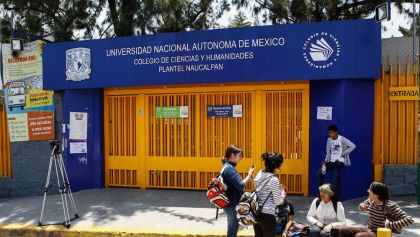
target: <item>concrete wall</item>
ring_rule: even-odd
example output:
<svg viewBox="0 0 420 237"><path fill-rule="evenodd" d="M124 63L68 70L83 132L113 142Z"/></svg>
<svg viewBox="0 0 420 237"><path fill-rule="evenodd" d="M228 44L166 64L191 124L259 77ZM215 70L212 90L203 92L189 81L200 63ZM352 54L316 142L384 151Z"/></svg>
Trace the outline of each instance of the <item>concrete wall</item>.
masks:
<svg viewBox="0 0 420 237"><path fill-rule="evenodd" d="M33 141L29 142L17 142L11 143L11 152L12 168L13 178L0 178L0 197L11 197L34 196L42 194L46 179L48 167L49 158L51 150L49 141ZM62 108L62 93L55 92L54 96L55 112L55 120L56 138L61 138ZM51 183L51 191L55 190L57 187L55 176L52 176Z"/></svg>
<svg viewBox="0 0 420 237"><path fill-rule="evenodd" d="M384 165L384 181L389 187L391 196L412 195L416 195L417 179L417 165Z"/></svg>

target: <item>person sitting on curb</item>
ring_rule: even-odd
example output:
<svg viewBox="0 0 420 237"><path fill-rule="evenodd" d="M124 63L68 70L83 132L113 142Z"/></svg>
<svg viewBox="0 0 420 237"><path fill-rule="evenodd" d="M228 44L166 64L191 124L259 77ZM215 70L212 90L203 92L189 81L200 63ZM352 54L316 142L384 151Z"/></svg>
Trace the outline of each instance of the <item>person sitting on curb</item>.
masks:
<svg viewBox="0 0 420 237"><path fill-rule="evenodd" d="M290 229L293 226L294 222L294 206L292 202L286 199L285 199L284 203L277 206L276 211L276 225L277 225L276 229L276 233L282 235L282 237L287 237Z"/></svg>
<svg viewBox="0 0 420 237"><path fill-rule="evenodd" d="M369 198L359 205L359 209L368 213L368 227L348 227L340 228L339 233L341 237L376 237L378 228L382 228L384 227L390 229L395 233L401 233L402 229L414 223L413 218L409 216L394 202L389 199L388 186L380 182L373 182L368 190Z"/></svg>
<svg viewBox="0 0 420 237"><path fill-rule="evenodd" d="M343 205L338 200L333 187L331 184L325 184L319 187L320 195L318 198L315 198L311 205L310 209L307 215L307 220L312 226L310 230L309 237L338 237L338 229L345 225L345 214Z"/></svg>

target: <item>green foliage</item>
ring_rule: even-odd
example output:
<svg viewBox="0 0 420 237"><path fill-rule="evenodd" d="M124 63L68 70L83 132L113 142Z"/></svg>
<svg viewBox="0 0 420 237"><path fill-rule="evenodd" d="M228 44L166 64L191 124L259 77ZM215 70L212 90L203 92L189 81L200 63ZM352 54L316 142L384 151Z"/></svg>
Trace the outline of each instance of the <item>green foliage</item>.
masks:
<svg viewBox="0 0 420 237"><path fill-rule="evenodd" d="M232 0L232 4L238 7L249 7L253 9L254 15L265 23L277 24L286 23L295 23L321 21L332 21L346 19L361 19L366 17L374 11L375 7L384 2L384 0ZM408 0L393 0L392 2L396 3L399 8L402 9L402 3Z"/></svg>
<svg viewBox="0 0 420 237"><path fill-rule="evenodd" d="M230 22L229 27L244 27L253 25L248 21L248 20L245 14L241 11L239 11Z"/></svg>
<svg viewBox="0 0 420 237"><path fill-rule="evenodd" d="M1 31L7 36L11 34L10 25L13 18L14 28L20 38L32 39L31 35L36 36L53 35L56 41L65 41L72 40L76 38L91 38L95 23L104 5L104 0L88 1L90 0L45 0L41 1L25 0L0 0L0 7L4 10L1 14ZM84 31L83 37L75 37L75 31Z"/></svg>
<svg viewBox="0 0 420 237"><path fill-rule="evenodd" d="M403 35L404 36L413 36L414 23L411 23L411 25L408 29L400 26L399 29L399 30ZM420 34L420 15L417 15L416 20L416 26L415 31L416 29L416 35L419 36ZM412 17L412 14L411 15Z"/></svg>

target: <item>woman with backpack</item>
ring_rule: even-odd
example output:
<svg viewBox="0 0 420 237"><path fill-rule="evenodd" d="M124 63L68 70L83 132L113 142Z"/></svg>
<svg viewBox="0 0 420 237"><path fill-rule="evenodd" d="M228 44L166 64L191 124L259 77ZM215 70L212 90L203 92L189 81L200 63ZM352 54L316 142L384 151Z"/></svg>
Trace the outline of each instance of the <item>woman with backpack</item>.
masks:
<svg viewBox="0 0 420 237"><path fill-rule="evenodd" d="M264 153L262 156L265 166L265 170L260 171L255 178L255 187L257 191L257 201L260 208L262 208L260 213L259 219L257 224L254 224L254 232L256 237L275 237L276 233L276 207L279 205L284 203L286 196L284 189L280 184L279 180L275 174L277 172L278 172L283 162L283 155L276 153Z"/></svg>
<svg viewBox="0 0 420 237"><path fill-rule="evenodd" d="M345 215L344 208L341 202L338 201L335 191L332 185L327 183L319 187L320 195L318 198L315 198L311 205L310 209L307 215L307 220L312 226L310 230L309 237L330 237L328 236L337 237L338 235L338 229L345 225Z"/></svg>
<svg viewBox="0 0 420 237"><path fill-rule="evenodd" d="M359 205L359 209L368 213L368 227L346 227L339 229L340 237L376 237L377 229L385 227L391 229L395 233L401 233L403 228L414 223L413 218L409 216L394 202L389 199L388 187L384 184L379 182L373 182L368 190L369 198Z"/></svg>
<svg viewBox="0 0 420 237"><path fill-rule="evenodd" d="M235 208L239 201L244 191L246 184L253 179L254 166L249 169L247 177L243 180L242 178L235 168L239 162L242 158L242 150L238 146L230 145L226 150L225 155L222 160L223 164L222 173L223 180L227 187L226 194L230 203L224 210L227 216L228 226L227 233L227 237L236 237L239 228L239 224L237 218L237 213Z"/></svg>

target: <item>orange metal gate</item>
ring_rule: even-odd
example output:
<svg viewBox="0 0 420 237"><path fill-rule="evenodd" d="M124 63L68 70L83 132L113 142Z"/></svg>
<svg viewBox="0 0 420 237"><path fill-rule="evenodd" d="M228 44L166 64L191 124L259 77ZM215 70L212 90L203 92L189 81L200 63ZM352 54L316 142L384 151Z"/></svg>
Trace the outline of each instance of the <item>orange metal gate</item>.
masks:
<svg viewBox="0 0 420 237"><path fill-rule="evenodd" d="M383 166L386 164L415 165L418 161L418 127L419 101L418 97L410 100L390 100L390 88L399 88L403 89L409 87L418 88L418 64L412 65L408 64L402 65L398 63L397 65L388 65L382 66L382 77L375 82L375 103L374 126L374 147L373 152L374 172L375 180L383 181Z"/></svg>
<svg viewBox="0 0 420 237"><path fill-rule="evenodd" d="M10 156L10 142L8 130L6 111L5 104L3 100L3 98L0 93L0 177L12 177L12 168Z"/></svg>
<svg viewBox="0 0 420 237"><path fill-rule="evenodd" d="M219 172L224 151L229 144L236 144L244 149L244 157L237 169L244 176L253 163L259 170L262 166L260 155L266 151L278 151L286 157L280 178L287 187L290 193L307 194L308 190L309 94L309 84L287 84L282 85L258 86L254 85L213 87L157 89L130 89L105 91L105 129L106 151L106 186L125 186L147 188L206 189L209 180ZM207 118L207 106L220 106L223 105L242 105L242 117ZM188 118L160 118L156 116L156 106L188 106Z"/></svg>

